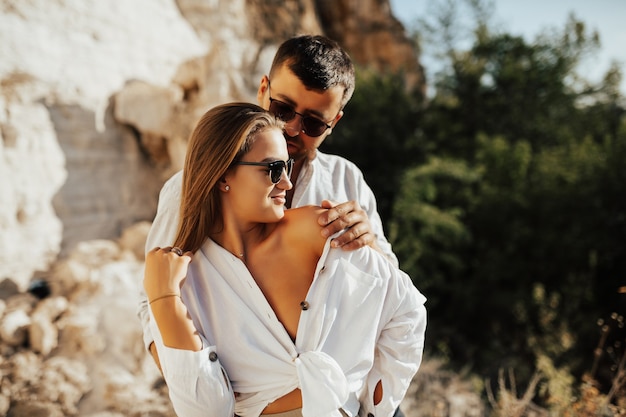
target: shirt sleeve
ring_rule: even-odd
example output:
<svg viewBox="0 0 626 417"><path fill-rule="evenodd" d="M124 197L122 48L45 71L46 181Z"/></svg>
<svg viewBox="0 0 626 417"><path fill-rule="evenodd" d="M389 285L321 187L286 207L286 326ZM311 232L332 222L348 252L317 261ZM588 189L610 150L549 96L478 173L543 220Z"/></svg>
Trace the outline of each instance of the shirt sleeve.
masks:
<svg viewBox="0 0 626 417"><path fill-rule="evenodd" d="M203 348L197 352L166 347L162 342L158 328L153 317L149 314L150 318L149 325L154 336L154 342L158 352L164 378L166 382L170 399L177 416L194 417L233 417L235 401L233 391L227 375L218 358L215 346L208 346L206 339L202 338Z"/></svg>
<svg viewBox="0 0 626 417"><path fill-rule="evenodd" d="M398 260L392 249L391 245L388 241L385 235L381 217L378 213L376 199L374 193L365 180L361 170L351 163L353 175L355 175L355 181L357 188L361 207L365 210L368 216L373 233L375 234L377 243L382 252L392 263L397 268L399 265Z"/></svg>
<svg viewBox="0 0 626 417"><path fill-rule="evenodd" d="M385 301L384 318L382 322L382 329L376 347L374 365L368 376L364 397L361 402L365 412L377 417L392 416L404 397L413 378L421 363L423 352L427 318L426 309L424 305L425 297L416 289L409 276L400 270L389 268L390 272L395 275L395 279L389 281L389 290ZM373 402L374 389L381 380L383 391L382 400L375 406Z"/></svg>
<svg viewBox="0 0 626 417"><path fill-rule="evenodd" d="M182 171L179 171L170 178L164 185L160 192L156 215L147 237L145 251L147 252L158 246L161 247L172 245L175 238L178 226L180 205L182 196Z"/></svg>
<svg viewBox="0 0 626 417"><path fill-rule="evenodd" d="M182 186L182 171L179 171L170 178L164 185L160 192L156 215L151 227L146 241L145 250L147 252L158 246L161 247L172 245L177 231L179 218L179 209L181 200ZM149 325L150 321L148 303L141 279L138 286L139 298L137 309L137 314L142 326L144 344L147 350L153 341L151 329Z"/></svg>
<svg viewBox="0 0 626 417"><path fill-rule="evenodd" d="M376 236L376 240L379 247L388 260L392 262L393 266L397 267L399 266L399 262L397 258L392 249L391 245L388 241L385 235L382 223L380 216L375 208L370 214L368 211L368 219L369 217L373 232ZM372 192L372 197L375 205L375 200Z"/></svg>

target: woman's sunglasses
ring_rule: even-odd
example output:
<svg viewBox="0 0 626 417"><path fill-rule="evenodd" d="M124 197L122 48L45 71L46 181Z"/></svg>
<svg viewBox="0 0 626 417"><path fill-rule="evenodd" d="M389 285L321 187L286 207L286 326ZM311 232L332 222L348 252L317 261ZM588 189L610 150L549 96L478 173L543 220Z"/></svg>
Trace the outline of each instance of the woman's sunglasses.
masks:
<svg viewBox="0 0 626 417"><path fill-rule="evenodd" d="M279 183L282 177L283 171L286 171L287 177L290 177L293 168L294 160L290 159L286 161L262 162L250 162L242 161L234 162L233 165L263 166L267 168L271 182L275 184Z"/></svg>

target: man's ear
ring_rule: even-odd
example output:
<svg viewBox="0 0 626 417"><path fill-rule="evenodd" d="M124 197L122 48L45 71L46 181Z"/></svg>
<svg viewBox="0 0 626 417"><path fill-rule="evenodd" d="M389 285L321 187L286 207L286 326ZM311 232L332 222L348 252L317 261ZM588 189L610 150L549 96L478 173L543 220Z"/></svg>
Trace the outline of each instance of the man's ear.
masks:
<svg viewBox="0 0 626 417"><path fill-rule="evenodd" d="M257 99L258 105L264 108L265 108L264 103L264 97L269 85L269 79L267 75L264 75L261 79L259 85L257 93Z"/></svg>
<svg viewBox="0 0 626 417"><path fill-rule="evenodd" d="M344 115L343 110L339 112L335 118L331 123L331 127L329 132L328 132L327 136L329 136L331 135L333 130L339 121L343 116Z"/></svg>
<svg viewBox="0 0 626 417"><path fill-rule="evenodd" d="M334 128L339 121L342 117L343 117L344 113L342 109L337 115L335 118L331 123L332 128Z"/></svg>

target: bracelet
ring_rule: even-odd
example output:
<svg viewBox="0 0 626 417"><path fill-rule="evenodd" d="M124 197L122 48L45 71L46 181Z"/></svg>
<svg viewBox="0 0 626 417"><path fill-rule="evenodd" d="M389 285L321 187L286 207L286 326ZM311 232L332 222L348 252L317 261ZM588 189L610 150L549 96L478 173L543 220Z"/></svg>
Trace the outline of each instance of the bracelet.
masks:
<svg viewBox="0 0 626 417"><path fill-rule="evenodd" d="M171 297L179 297L180 299L180 295L176 293L169 293L162 295L153 299L154 300L149 301L149 304L151 304L154 302L164 298Z"/></svg>

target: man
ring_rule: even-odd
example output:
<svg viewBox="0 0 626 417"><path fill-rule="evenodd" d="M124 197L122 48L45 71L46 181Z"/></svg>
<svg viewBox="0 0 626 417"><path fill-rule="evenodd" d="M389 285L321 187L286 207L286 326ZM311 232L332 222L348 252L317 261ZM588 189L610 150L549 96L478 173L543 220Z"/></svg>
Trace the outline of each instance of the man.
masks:
<svg viewBox="0 0 626 417"><path fill-rule="evenodd" d="M355 81L354 68L350 58L335 42L322 36L305 35L289 39L282 44L276 52L269 74L262 77L257 94L258 104L285 121L285 137L290 157L295 160L291 180L294 187L288 192L286 207L296 207L312 204L330 208L319 220L324 238L344 229L349 229L332 242L332 246L352 250L368 245L382 252L397 266L397 259L384 235L381 219L377 211L375 197L357 166L339 156L322 154L318 148L343 116L343 109L353 94ZM174 242L178 224L182 182L182 171L167 181L160 193L157 213L147 239L146 250L170 245ZM149 312L146 298L143 293L138 310L144 333L144 341L158 365L158 358L149 325ZM331 202L328 198L346 203L338 204Z"/></svg>

